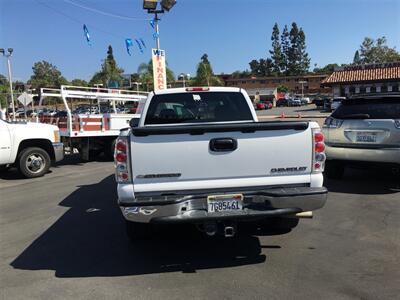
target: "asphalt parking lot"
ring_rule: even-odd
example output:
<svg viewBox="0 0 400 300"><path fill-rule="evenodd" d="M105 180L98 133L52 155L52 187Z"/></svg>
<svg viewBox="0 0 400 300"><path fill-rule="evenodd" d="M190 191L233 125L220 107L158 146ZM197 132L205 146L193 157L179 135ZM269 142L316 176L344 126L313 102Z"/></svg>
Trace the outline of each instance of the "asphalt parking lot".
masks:
<svg viewBox="0 0 400 300"><path fill-rule="evenodd" d="M117 206L112 162L99 161L81 164L77 158L70 158L44 177L31 180L20 179L18 173L11 171L0 175L1 276L1 299L119 299L130 297L134 299L187 299L189 295L195 299L230 299L234 298L261 299L396 299L400 292L400 182L388 172L381 171L349 170L341 181L328 180L325 184L330 191L327 205L310 220L303 220L292 232L282 235L258 232L233 239L205 239L193 227L181 226L165 228L149 241L131 245L125 235L123 219Z"/></svg>

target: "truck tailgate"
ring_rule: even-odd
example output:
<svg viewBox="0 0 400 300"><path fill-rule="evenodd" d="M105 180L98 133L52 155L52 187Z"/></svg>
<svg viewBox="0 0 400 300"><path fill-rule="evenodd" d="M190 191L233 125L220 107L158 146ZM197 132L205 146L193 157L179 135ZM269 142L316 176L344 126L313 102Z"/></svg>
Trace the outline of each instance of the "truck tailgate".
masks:
<svg viewBox="0 0 400 300"><path fill-rule="evenodd" d="M187 190L229 188L259 186L279 186L284 176L285 185L292 184L306 184L310 182L310 177L312 161L312 133L306 122L304 127L292 125L251 130L242 125L243 130L239 130L226 125L226 132L222 126L213 126L203 125L201 132L182 130L183 126L170 132L159 127L160 131L150 127L147 133L142 130L132 130L131 139L132 171L135 193L148 192L169 192ZM230 140L237 141L236 149L223 151L213 148L211 140L219 141Z"/></svg>

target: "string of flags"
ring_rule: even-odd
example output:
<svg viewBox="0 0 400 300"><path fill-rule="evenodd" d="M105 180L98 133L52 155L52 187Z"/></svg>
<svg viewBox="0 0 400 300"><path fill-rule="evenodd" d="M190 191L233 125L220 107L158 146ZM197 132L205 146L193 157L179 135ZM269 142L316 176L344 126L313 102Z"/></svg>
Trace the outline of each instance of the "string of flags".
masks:
<svg viewBox="0 0 400 300"><path fill-rule="evenodd" d="M83 27L84 35L89 46L91 46L90 35L87 27L84 23Z"/></svg>
<svg viewBox="0 0 400 300"><path fill-rule="evenodd" d="M132 48L134 45L133 39L129 38L126 38L125 41L126 50L129 56L130 55L131 57L133 49ZM147 48L145 43L143 39L141 38L137 38L139 39L134 39L136 44L138 48L141 53L144 53L144 49L146 49ZM91 43L90 34L87 26L84 23L83 28L84 36L89 46L93 45Z"/></svg>

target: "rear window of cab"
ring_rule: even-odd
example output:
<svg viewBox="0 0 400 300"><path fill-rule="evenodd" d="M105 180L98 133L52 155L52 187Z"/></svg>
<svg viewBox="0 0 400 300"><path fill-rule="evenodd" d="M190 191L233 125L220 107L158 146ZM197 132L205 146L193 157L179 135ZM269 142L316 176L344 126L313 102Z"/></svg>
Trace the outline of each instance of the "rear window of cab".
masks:
<svg viewBox="0 0 400 300"><path fill-rule="evenodd" d="M153 96L149 105L144 125L155 124L191 123L214 122L239 121L254 120L248 104L242 93L234 92L185 92L187 93L163 94Z"/></svg>
<svg viewBox="0 0 400 300"><path fill-rule="evenodd" d="M351 116L356 116L365 115L365 119L400 119L400 97L398 98L385 98L363 99L357 99L343 100L342 105L337 108L332 115L332 117L338 119L342 119L351 118Z"/></svg>

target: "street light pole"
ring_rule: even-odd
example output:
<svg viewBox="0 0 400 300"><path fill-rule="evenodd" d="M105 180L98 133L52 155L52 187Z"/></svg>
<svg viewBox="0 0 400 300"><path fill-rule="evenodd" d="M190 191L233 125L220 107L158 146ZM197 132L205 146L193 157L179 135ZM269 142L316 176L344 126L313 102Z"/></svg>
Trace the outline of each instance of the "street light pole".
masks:
<svg viewBox="0 0 400 300"><path fill-rule="evenodd" d="M11 66L11 58L13 51L12 47L7 49L8 53L8 54L5 53L5 49L0 49L0 53L2 53L7 59L8 69L9 85L10 87L11 103L13 115L13 121L15 121L15 109L13 93L12 79Z"/></svg>

